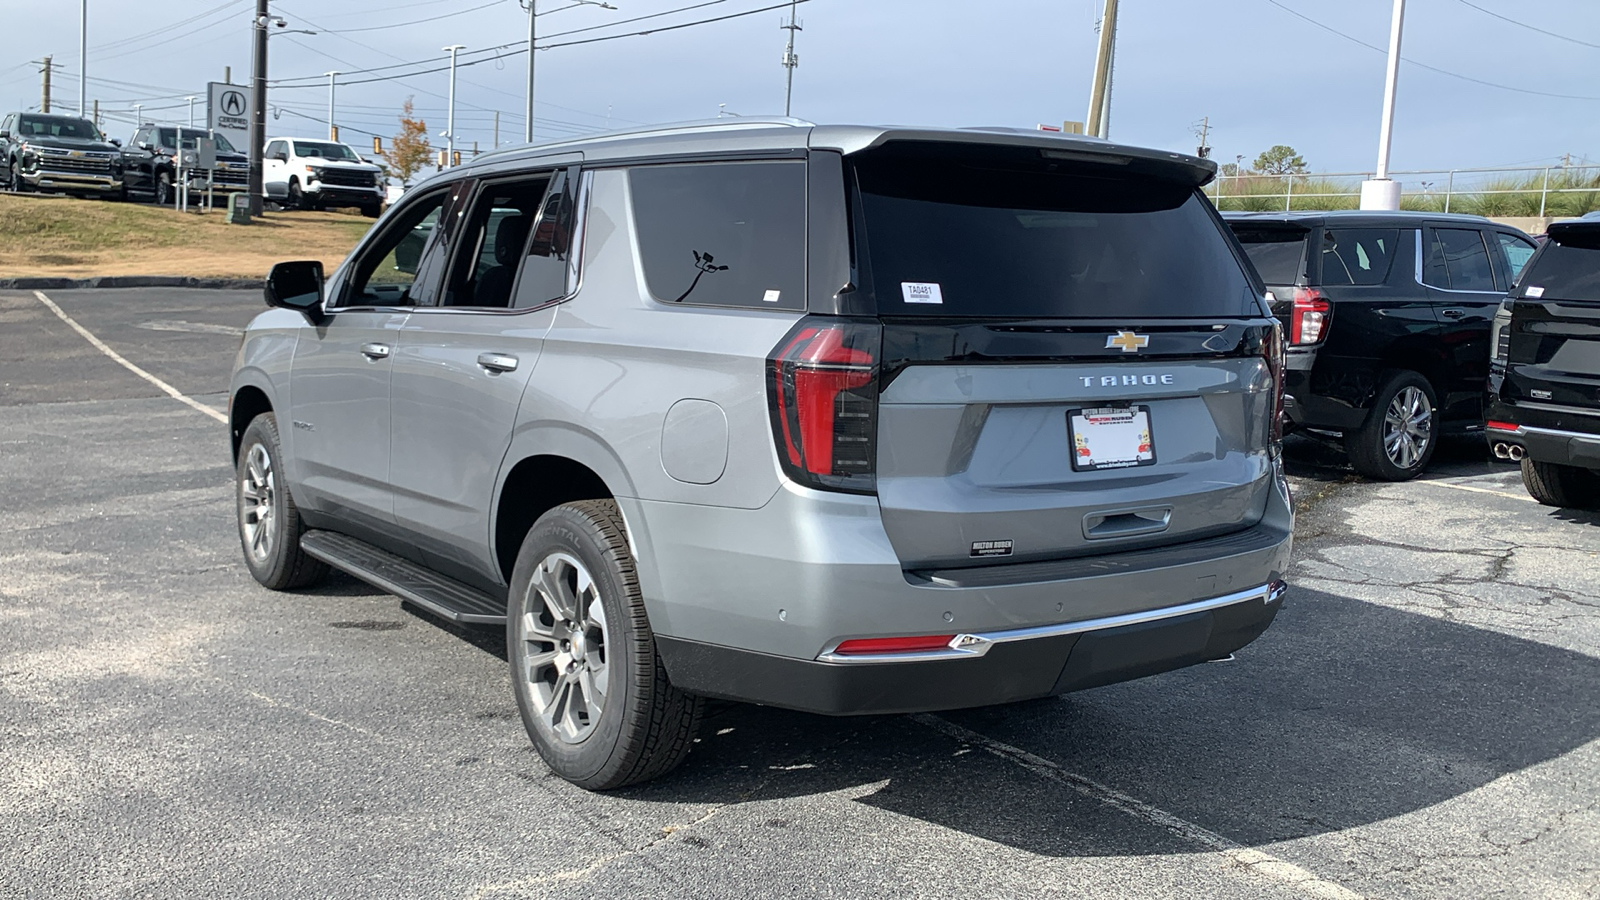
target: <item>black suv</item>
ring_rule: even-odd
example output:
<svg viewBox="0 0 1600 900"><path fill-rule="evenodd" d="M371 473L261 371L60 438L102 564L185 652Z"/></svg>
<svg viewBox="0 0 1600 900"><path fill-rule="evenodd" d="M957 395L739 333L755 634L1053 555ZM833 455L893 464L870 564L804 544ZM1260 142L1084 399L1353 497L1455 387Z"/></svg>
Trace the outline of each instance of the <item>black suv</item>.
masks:
<svg viewBox="0 0 1600 900"><path fill-rule="evenodd" d="M1600 352L1600 219L1551 224L1546 240L1493 320L1494 351L1488 384L1487 427L1496 457L1520 461L1525 487L1536 500L1547 505L1580 508L1600 508Z"/></svg>
<svg viewBox="0 0 1600 900"><path fill-rule="evenodd" d="M126 190L129 195L147 199L157 204L170 204L174 196L180 128L175 125L144 124L140 126L123 151ZM225 136L215 134L216 149L214 170L195 169L189 177L191 191L203 191L209 183L218 191L243 191L248 189L248 157L232 146ZM200 139L208 135L204 129L183 127L181 131L183 149L194 151Z"/></svg>
<svg viewBox="0 0 1600 900"><path fill-rule="evenodd" d="M1342 434L1352 466L1367 477L1404 481L1424 471L1442 431L1474 432L1483 430L1483 387L1490 355L1489 328L1499 304L1537 246L1525 233L1480 217L1400 212L1227 213L1226 218L1273 295L1273 309L1285 326L1289 340L1285 426Z"/></svg>

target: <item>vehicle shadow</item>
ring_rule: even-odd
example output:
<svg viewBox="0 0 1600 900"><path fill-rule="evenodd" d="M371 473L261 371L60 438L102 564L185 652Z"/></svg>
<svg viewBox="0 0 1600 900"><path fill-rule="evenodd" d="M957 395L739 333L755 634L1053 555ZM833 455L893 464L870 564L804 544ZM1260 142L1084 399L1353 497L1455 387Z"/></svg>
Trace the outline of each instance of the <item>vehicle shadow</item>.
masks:
<svg viewBox="0 0 1600 900"><path fill-rule="evenodd" d="M1336 483L1349 480L1366 481L1364 477L1356 473L1349 462L1340 439L1308 432L1298 432L1284 437L1283 457L1288 475L1314 482ZM1484 474L1500 471L1508 464L1495 462L1484 439L1481 435L1450 435L1441 439L1423 477L1455 477Z"/></svg>
<svg viewBox="0 0 1600 900"><path fill-rule="evenodd" d="M1510 774L1558 757L1600 736L1600 659L1551 646L1330 594L1297 590L1273 629L1230 664L1207 665L1046 701L944 714L940 718L1027 751L1248 846L1356 827L1428 808ZM1186 852L1198 849L1048 778L905 717L837 719L731 704L715 708L688 763L664 779L618 793L641 800L731 804L844 791L860 803L1048 856Z"/></svg>

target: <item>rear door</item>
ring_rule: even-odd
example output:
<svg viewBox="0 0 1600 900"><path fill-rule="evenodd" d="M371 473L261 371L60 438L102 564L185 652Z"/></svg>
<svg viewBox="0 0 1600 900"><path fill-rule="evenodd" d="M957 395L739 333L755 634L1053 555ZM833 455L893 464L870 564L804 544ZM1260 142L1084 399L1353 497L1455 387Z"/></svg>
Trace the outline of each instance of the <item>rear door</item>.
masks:
<svg viewBox="0 0 1600 900"><path fill-rule="evenodd" d="M1276 396L1266 357L1276 330L1254 281L1214 213L1192 185L1089 163L1037 163L1019 155L991 159L969 149L948 154L883 152L855 157L858 262L884 323L876 490L888 535L907 569L1043 560L1188 541L1247 529L1260 521L1273 475L1269 451Z"/></svg>
<svg viewBox="0 0 1600 900"><path fill-rule="evenodd" d="M1474 227L1437 224L1423 228L1424 255L1423 275L1441 327L1440 344L1447 366L1447 392L1438 401L1446 419L1480 419L1482 398L1490 358L1489 331L1494 315L1510 287L1491 254L1502 255L1494 231Z"/></svg>
<svg viewBox="0 0 1600 900"><path fill-rule="evenodd" d="M394 489L396 522L430 567L487 590L501 583L491 551L494 487L515 426L517 412L555 314L555 303L567 296L571 195L567 170L548 169L481 183L453 239L452 258L438 306L417 309L402 330L393 368L393 431L390 479Z"/></svg>
<svg viewBox="0 0 1600 900"><path fill-rule="evenodd" d="M1500 396L1520 406L1540 412L1526 418L1525 423L1558 429L1593 433L1600 429L1600 227L1589 229L1589 234L1558 238L1554 229L1551 240L1533 260L1517 292L1512 321L1507 374Z"/></svg>

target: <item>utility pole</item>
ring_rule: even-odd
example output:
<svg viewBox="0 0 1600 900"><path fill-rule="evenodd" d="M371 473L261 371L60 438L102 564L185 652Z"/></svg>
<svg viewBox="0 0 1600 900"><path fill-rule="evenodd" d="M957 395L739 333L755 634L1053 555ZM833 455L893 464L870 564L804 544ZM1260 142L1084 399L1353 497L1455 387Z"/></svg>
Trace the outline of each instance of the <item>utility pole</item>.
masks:
<svg viewBox="0 0 1600 900"><path fill-rule="evenodd" d="M53 57L47 56L43 58L41 112L47 114L51 112L51 79L53 64Z"/></svg>
<svg viewBox="0 0 1600 900"><path fill-rule="evenodd" d="M536 0L526 0L528 11L528 49L524 143L532 143L534 118L536 35Z"/></svg>
<svg viewBox="0 0 1600 900"><path fill-rule="evenodd" d="M1205 116L1202 120L1199 130L1199 144L1196 155L1202 158L1208 158L1210 155L1210 148L1207 142L1209 131L1209 117Z"/></svg>
<svg viewBox="0 0 1600 900"><path fill-rule="evenodd" d="M787 73L786 77L785 116L790 116L791 112L792 90L794 70L798 65L798 56L794 53L795 33L803 29L797 24L796 15L797 0L791 0L790 16L788 24L779 27L789 32L788 40L782 63Z"/></svg>
<svg viewBox="0 0 1600 900"><path fill-rule="evenodd" d="M1108 125L1110 86L1113 63L1118 0L1105 0L1104 12L1102 16L1097 54L1091 89L1091 95L1086 121L1086 132L1093 136L1108 137Z"/></svg>
<svg viewBox="0 0 1600 900"><path fill-rule="evenodd" d="M465 49L464 45L455 44L442 48L450 54L450 75L448 101L447 126L447 150L446 165L454 165L455 133L454 122L456 87L457 54L461 49Z"/></svg>
<svg viewBox="0 0 1600 900"><path fill-rule="evenodd" d="M340 74L336 71L330 71L325 73L329 79L328 121L329 135L329 140L337 140L337 134L335 122L336 75Z"/></svg>
<svg viewBox="0 0 1600 900"><path fill-rule="evenodd" d="M195 125L194 105L197 98L196 96L190 96L186 98L188 105L188 124L192 129Z"/></svg>
<svg viewBox="0 0 1600 900"><path fill-rule="evenodd" d="M1391 31L1377 165L1374 178L1362 183L1360 208L1366 210L1398 210L1401 194L1401 185L1389 179L1389 167L1392 138L1392 129L1400 59L1405 0L1393 0Z"/></svg>
<svg viewBox="0 0 1600 900"><path fill-rule="evenodd" d="M500 125L500 113L498 109L494 111L494 148L498 149L499 145Z"/></svg>
<svg viewBox="0 0 1600 900"><path fill-rule="evenodd" d="M80 50L78 112L80 117L87 117L86 83L87 71L87 26L88 0L82 0L80 16Z"/></svg>
<svg viewBox="0 0 1600 900"><path fill-rule="evenodd" d="M265 139L266 85L269 15L268 0L257 0L256 16L253 21L253 33L254 41L252 61L251 92L252 112L249 133L249 145L248 149L249 169L248 189L251 196L251 213L252 217L261 215L264 204L263 156Z"/></svg>

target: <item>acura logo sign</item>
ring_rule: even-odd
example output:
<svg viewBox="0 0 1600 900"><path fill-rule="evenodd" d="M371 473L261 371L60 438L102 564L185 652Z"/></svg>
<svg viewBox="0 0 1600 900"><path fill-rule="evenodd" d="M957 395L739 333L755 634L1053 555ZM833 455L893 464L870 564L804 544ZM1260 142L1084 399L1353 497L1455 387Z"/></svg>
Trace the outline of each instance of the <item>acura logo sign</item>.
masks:
<svg viewBox="0 0 1600 900"><path fill-rule="evenodd" d="M240 91L227 91L222 95L220 105L224 114L231 116L243 116L247 105L245 96Z"/></svg>

